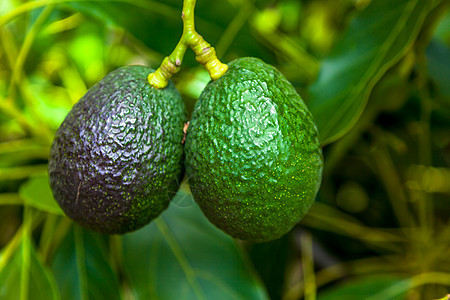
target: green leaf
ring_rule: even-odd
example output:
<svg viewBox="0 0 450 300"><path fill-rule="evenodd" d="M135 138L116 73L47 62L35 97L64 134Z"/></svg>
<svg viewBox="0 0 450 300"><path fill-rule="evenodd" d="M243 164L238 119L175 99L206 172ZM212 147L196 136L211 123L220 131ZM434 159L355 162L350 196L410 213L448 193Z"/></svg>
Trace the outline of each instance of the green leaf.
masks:
<svg viewBox="0 0 450 300"><path fill-rule="evenodd" d="M63 215L63 213L56 201L54 200L49 184L49 180L47 175L38 175L31 178L20 187L19 196L24 199L26 204L43 211L56 214Z"/></svg>
<svg viewBox="0 0 450 300"><path fill-rule="evenodd" d="M311 87L309 91L309 107L316 121L319 131L322 144L330 143L338 139L351 129L362 113L373 87L385 72L405 55L415 40L427 15L440 1L436 0L423 1L419 0L378 0L373 2L352 21L348 30L337 44L331 54L324 61L317 80Z"/></svg>
<svg viewBox="0 0 450 300"><path fill-rule="evenodd" d="M319 294L318 299L321 300L332 300L365 299L369 300L384 299L388 299L392 300L399 299L405 299L406 293L412 286L411 280L399 276L388 274L376 275L372 275L360 277L346 281L336 286L331 287L326 291ZM353 298L349 298L350 295Z"/></svg>
<svg viewBox="0 0 450 300"><path fill-rule="evenodd" d="M182 31L182 22L180 17L182 1L172 0L167 2L136 0L138 1L91 1L76 1L65 4L87 16L90 16L108 25L117 26L124 29L150 48L166 55L170 54L181 35ZM177 7L172 6L177 5Z"/></svg>
<svg viewBox="0 0 450 300"><path fill-rule="evenodd" d="M182 33L182 25L181 14L183 1L179 0L154 1L144 0L130 1L124 0L107 2L87 0L88 1L76 1L65 4L87 16L93 17L108 25L113 25L124 29L129 33L155 52L166 56L172 52ZM244 9L249 4L244 1L238 9L237 3L231 3L227 1L197 1L195 9L195 22L196 28L208 42L215 46L221 46L222 37L227 40L226 31L229 26L234 26L233 21L240 9ZM224 44L230 43L235 54L230 57L241 56L267 56L267 52L248 30L247 26L242 25L231 39ZM192 57L188 59L192 52L188 50L187 57L183 62L183 66L198 66L197 62ZM223 51L219 47L217 50ZM158 56L158 60L163 58Z"/></svg>
<svg viewBox="0 0 450 300"><path fill-rule="evenodd" d="M281 299L285 285L284 281L286 272L290 265L292 241L292 235L288 234L280 238L269 242L255 244L249 249L249 253L255 266L255 268L261 276L264 283L267 289L271 299Z"/></svg>
<svg viewBox="0 0 450 300"><path fill-rule="evenodd" d="M173 203L193 203L190 196L180 192L172 202L168 209L157 219L139 231L125 235L123 239L123 249L126 272L129 278L132 290L137 299L267 299L268 297L264 288L241 250L231 238L213 226L203 215L197 205L180 207Z"/></svg>
<svg viewBox="0 0 450 300"><path fill-rule="evenodd" d="M427 49L426 54L428 65L428 69L429 75L436 85L440 90L446 97L450 97L450 85L448 81L450 77L450 48L442 43L434 39L430 44Z"/></svg>
<svg viewBox="0 0 450 300"><path fill-rule="evenodd" d="M6 299L10 300L21 299L37 300L48 299L60 299L55 279L50 271L42 263L28 237L23 237L21 244L17 249L11 259L0 272L0 299Z"/></svg>
<svg viewBox="0 0 450 300"><path fill-rule="evenodd" d="M84 229L74 224L56 252L52 264L52 268L61 293L62 299L72 300L73 299L110 299L108 300L120 299L119 282L117 277L113 271L108 260L109 255L104 236L92 232Z"/></svg>

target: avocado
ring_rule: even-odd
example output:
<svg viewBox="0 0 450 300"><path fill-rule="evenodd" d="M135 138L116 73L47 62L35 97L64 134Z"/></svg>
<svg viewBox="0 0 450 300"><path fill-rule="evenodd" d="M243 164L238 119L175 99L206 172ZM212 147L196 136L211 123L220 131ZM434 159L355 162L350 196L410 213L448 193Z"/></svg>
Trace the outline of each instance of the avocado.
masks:
<svg viewBox="0 0 450 300"><path fill-rule="evenodd" d="M74 106L58 129L50 150L48 171L50 184L54 197L64 212L73 220L85 227L101 233L112 234L121 234L138 229L157 217L167 206L177 191L184 173L183 127L186 120L185 107L180 95L171 82L165 89L156 89L148 83L147 76L153 69L142 66L126 66L110 73L88 91Z"/></svg>
<svg viewBox="0 0 450 300"><path fill-rule="evenodd" d="M320 185L323 165L323 159L318 137L318 132L312 117L305 104L294 88L278 70L256 58L239 58L230 63L228 71L218 80L210 82L203 91L195 106L187 134L185 147L186 159L186 170L192 195L210 222L230 235L240 239L258 242L273 240L285 234L306 214L313 202Z"/></svg>

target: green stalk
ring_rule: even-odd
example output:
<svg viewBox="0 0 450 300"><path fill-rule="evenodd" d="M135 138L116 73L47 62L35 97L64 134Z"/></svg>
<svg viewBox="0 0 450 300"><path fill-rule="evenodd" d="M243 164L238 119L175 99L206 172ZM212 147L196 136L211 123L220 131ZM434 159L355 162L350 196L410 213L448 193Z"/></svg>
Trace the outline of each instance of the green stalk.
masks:
<svg viewBox="0 0 450 300"><path fill-rule="evenodd" d="M315 272L314 271L313 248L313 243L312 238L310 233L303 233L300 238L302 258L303 275L304 287L304 300L316 300L316 291L317 289Z"/></svg>
<svg viewBox="0 0 450 300"><path fill-rule="evenodd" d="M21 268L20 285L20 289L19 293L20 297L20 300L25 300L29 298L30 269L31 259L30 255L31 247L31 240L30 240L32 228L32 224L33 222L32 217L33 217L31 209L25 205L23 214L24 220L22 235L22 258L21 256L22 262Z"/></svg>
<svg viewBox="0 0 450 300"><path fill-rule="evenodd" d="M80 296L81 300L88 300L89 298L87 272L85 255L85 251L83 233L83 229L75 225L72 229L74 232L75 244L76 254L77 270L79 274L80 281L79 282Z"/></svg>
<svg viewBox="0 0 450 300"><path fill-rule="evenodd" d="M196 60L206 68L209 73L212 80L215 80L219 78L225 73L228 68L226 64L221 63L218 59L214 48L207 42L203 38L195 29L194 18L194 11L196 0L184 0L182 13L183 27L183 33L177 45L171 54L164 59L160 67L155 72L148 75L148 81L153 87L161 89L166 87L171 76L178 72L182 63L187 48L189 47L196 53Z"/></svg>

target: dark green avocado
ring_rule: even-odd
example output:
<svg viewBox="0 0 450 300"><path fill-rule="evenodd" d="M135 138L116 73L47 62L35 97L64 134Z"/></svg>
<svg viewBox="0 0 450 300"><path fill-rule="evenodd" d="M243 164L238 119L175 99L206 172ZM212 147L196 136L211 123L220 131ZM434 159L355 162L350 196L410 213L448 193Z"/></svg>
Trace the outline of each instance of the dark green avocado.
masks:
<svg viewBox="0 0 450 300"><path fill-rule="evenodd" d="M54 197L62 209L68 216L81 225L101 233L120 234L138 229L157 217L167 206L177 191L184 173L183 126L186 121L185 107L179 94L171 82L167 88L161 90L153 88L147 81L147 75L155 70L141 66L128 66L113 71L94 86L75 104L56 133L50 152L48 172Z"/></svg>
<svg viewBox="0 0 450 300"><path fill-rule="evenodd" d="M205 88L195 106L186 139L186 170L193 196L208 219L219 228L234 237L257 242L272 240L284 235L306 214L313 202L320 185L323 165L323 160L316 126L305 104L294 88L278 70L256 58L240 58L230 63L228 71L218 80L210 82Z"/></svg>

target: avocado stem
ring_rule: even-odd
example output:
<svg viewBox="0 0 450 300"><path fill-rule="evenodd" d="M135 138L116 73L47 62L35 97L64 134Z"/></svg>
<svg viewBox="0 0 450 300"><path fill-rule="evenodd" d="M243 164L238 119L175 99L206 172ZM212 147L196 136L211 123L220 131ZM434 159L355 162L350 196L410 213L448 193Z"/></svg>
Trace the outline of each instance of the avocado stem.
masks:
<svg viewBox="0 0 450 300"><path fill-rule="evenodd" d="M182 13L183 27L183 33L177 45L171 54L165 58L158 69L154 72L148 75L148 81L154 88L162 89L166 87L170 78L179 71L187 48L189 47L195 52L197 61L204 66L210 75L211 79L215 80L219 78L227 71L228 67L217 58L215 49L195 30L194 17L194 11L196 0L184 0Z"/></svg>

